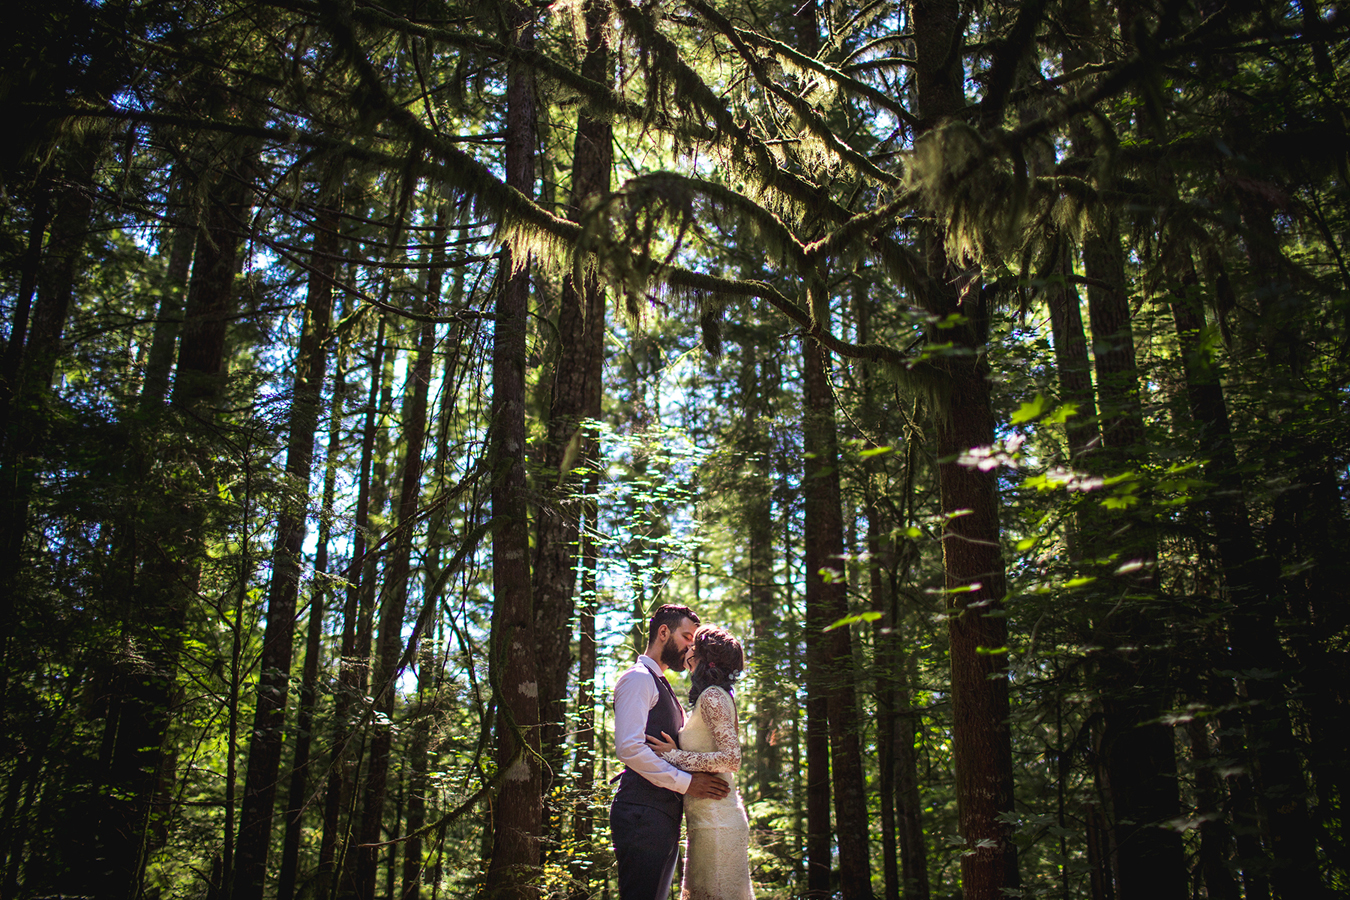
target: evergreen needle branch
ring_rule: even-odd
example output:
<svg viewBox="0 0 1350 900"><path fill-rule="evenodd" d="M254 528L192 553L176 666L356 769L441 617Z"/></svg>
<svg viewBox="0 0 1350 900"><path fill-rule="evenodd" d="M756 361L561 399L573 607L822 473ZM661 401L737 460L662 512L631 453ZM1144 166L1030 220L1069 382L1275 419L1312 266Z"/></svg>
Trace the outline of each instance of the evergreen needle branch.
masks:
<svg viewBox="0 0 1350 900"><path fill-rule="evenodd" d="M865 156L843 143L829 126L804 98L786 89L768 73L761 58L752 51L743 38L740 31L722 14L701 0L686 0L689 6L703 16L723 33L741 56L759 84L782 101L805 126L833 153L863 174L869 175L881 183L893 186L900 184L901 178L881 169Z"/></svg>
<svg viewBox="0 0 1350 900"><path fill-rule="evenodd" d="M538 51L519 48L479 35L421 24L372 4L360 3L348 10L352 20L366 26L389 30L413 38L420 38L428 42L477 53L506 62L519 62L581 97L592 113L599 119L621 118L634 122L650 121L653 113L647 107L615 94L608 85L593 80ZM270 0L277 7L323 15L330 0ZM675 125L664 117L657 117L663 128L670 129ZM712 139L711 131L693 135L702 140Z"/></svg>
<svg viewBox="0 0 1350 900"><path fill-rule="evenodd" d="M915 206L920 196L920 191L911 189L884 206L853 216L833 231L803 249L809 261L827 261L857 239L880 227L890 225L901 211Z"/></svg>
<svg viewBox="0 0 1350 900"><path fill-rule="evenodd" d="M773 51L801 68L816 72L855 94L866 98L879 107L889 112L911 129L917 126L918 121L903 105L880 90L853 77L836 68L800 52L787 44L760 33L737 28L736 32L742 40ZM889 60L893 63L913 64L908 60Z"/></svg>

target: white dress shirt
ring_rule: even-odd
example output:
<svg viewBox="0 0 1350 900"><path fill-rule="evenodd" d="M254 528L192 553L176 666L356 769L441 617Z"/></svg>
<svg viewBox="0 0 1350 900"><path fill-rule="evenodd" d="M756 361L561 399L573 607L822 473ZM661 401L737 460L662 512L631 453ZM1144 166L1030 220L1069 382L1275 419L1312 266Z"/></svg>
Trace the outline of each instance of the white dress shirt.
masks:
<svg viewBox="0 0 1350 900"><path fill-rule="evenodd" d="M687 792L692 780L692 776L660 758L646 740L646 726L649 713L660 700L661 692L651 677L663 678L661 667L652 659L643 653L634 665L620 675L614 688L615 734L615 750L620 761L653 784L682 794Z"/></svg>

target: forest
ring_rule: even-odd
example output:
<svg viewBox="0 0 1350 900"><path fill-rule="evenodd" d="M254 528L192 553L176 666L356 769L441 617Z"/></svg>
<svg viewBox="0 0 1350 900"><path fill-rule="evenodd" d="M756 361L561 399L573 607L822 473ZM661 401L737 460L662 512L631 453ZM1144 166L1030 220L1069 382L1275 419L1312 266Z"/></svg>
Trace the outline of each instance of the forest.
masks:
<svg viewBox="0 0 1350 900"><path fill-rule="evenodd" d="M130 900L618 900L607 813L615 786L611 686L645 644L647 620L660 603L685 603L741 639L749 662L736 690L754 891L763 900L1318 900L1350 893L1350 740L1350 278L1350 17L1334 0L8 0L0 25L0 373L0 897Z"/></svg>

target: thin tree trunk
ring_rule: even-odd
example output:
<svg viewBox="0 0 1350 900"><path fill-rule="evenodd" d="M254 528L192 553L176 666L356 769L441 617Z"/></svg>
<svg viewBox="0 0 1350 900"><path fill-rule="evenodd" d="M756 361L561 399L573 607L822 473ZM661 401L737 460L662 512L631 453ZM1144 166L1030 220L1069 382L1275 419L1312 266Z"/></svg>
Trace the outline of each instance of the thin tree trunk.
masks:
<svg viewBox="0 0 1350 900"><path fill-rule="evenodd" d="M56 194L46 249L42 249L40 224L46 212L44 203L38 205L27 248L21 291L4 360L5 382L0 387L0 684L7 683L9 643L16 629L16 600L21 588L19 580L28 523L31 494L37 480L38 459L51 425L51 386L91 222L93 207L93 179L102 142L100 134L88 134L72 148L63 168L64 184ZM36 291L36 299L29 322L24 300Z"/></svg>
<svg viewBox="0 0 1350 900"><path fill-rule="evenodd" d="M563 771L565 702L570 654L579 523L583 501L577 494L578 481L569 471L588 438L583 427L590 393L588 381L598 369L590 357L595 343L587 340L587 332L603 331L605 306L602 287L594 274L588 274L579 286L569 272L563 280L558 328L558 349L542 466L546 502L537 515L534 569L534 624L538 658L540 737L549 772ZM571 193L566 214L578 222L586 208L610 191L613 134L611 123L580 114L573 155ZM602 84L611 81L607 31L610 6L600 0L589 0L585 9L587 52L581 74ZM545 797L551 792L547 783L543 787Z"/></svg>
<svg viewBox="0 0 1350 900"><path fill-rule="evenodd" d="M598 489L598 472L594 467L587 477L585 492L585 518L581 540L582 584L580 594L581 601L578 629L578 687L574 769L576 781L576 795L572 824L573 842L577 849L570 871L574 886L570 900L583 900L591 895L598 872L592 845L594 834L593 800L595 792L595 683L597 668L596 616L598 603L596 579L597 556L594 535L598 526L596 519L598 508L594 498ZM589 449L594 453L597 441L589 440Z"/></svg>
<svg viewBox="0 0 1350 900"><path fill-rule="evenodd" d="M497 765L509 774L492 804L492 855L487 874L486 892L490 900L532 900L537 894L543 810L540 765L538 683L530 566L528 509L526 494L525 362L529 290L529 260L508 245L503 247L493 350L492 438L493 596L491 680L497 703ZM509 185L532 197L534 184L535 102L531 71L521 62L511 62L507 72L506 180ZM512 5L507 9L511 43L523 52L534 49L533 10Z"/></svg>
<svg viewBox="0 0 1350 900"><path fill-rule="evenodd" d="M357 897L374 899L378 870L378 851L372 845L380 842L393 738L393 715L396 705L396 683L405 649L403 634L415 521L420 504L430 382L435 348L435 324L430 318L421 323L415 362L408 376L412 387L402 416L405 447L401 470L396 529L398 533L382 578L379 631L371 683L377 719L372 728L365 788L360 847L357 854ZM422 315L435 316L439 310L448 212L444 206L438 211L432 237L431 265L421 309Z"/></svg>
<svg viewBox="0 0 1350 900"><path fill-rule="evenodd" d="M1003 606L1006 589L1004 564L1000 554L996 473L960 465L957 458L971 448L992 445L995 431L984 347L989 312L978 283L958 292L939 230L929 228L924 237L927 278L925 307L940 319L959 313L967 323L942 336L973 355L952 357L946 365L945 408L937 410L936 436L941 508L946 517L942 545L948 611L957 807L961 833L966 849L962 857L962 886L966 900L998 900L1021 885L1012 834L1013 786L1007 667L1007 629ZM957 0L937 0L913 6L916 87L922 132L929 132L965 108L962 54L953 50L961 39L961 14Z"/></svg>
<svg viewBox="0 0 1350 900"><path fill-rule="evenodd" d="M20 264L19 286L12 315L10 332L0 365L0 449L8 442L8 424L12 401L17 390L34 297L40 272L44 243L47 229L52 217L51 202L52 185L48 178L40 178L34 186L31 202L31 216L28 239Z"/></svg>
<svg viewBox="0 0 1350 900"><path fill-rule="evenodd" d="M120 675L127 690L120 692L107 724L113 745L108 768L109 814L98 824L99 853L104 862L99 893L108 896L134 896L141 890L147 829L154 826L150 804L159 784L167 777L163 744L168 729L185 619L199 580L206 511L194 494L210 481L214 460L209 450L195 450L190 468L204 473L171 501L174 505L168 515L158 514L139 534L133 533L129 572L133 573L123 598L132 632L143 636L153 651L149 679L139 670ZM251 177L256 161L256 146L247 142L235 148L234 165L228 166L208 192L209 206L198 240L189 292L187 317L179 349L174 401L190 414L189 427L198 419L210 420L225 386L225 320L235 301L234 285L252 201ZM244 474L246 497L252 481L247 469Z"/></svg>
<svg viewBox="0 0 1350 900"><path fill-rule="evenodd" d="M297 739L285 815L285 829L277 892L277 900L292 900L295 890L304 813L309 801L310 760L313 741L314 715L322 650L323 628L329 591L328 577L332 514L336 492L337 461L346 388L345 376L339 363L335 376L326 452L324 488L315 562L315 580L311 593L305 657L296 726Z"/></svg>
<svg viewBox="0 0 1350 900"><path fill-rule="evenodd" d="M1227 861L1230 836L1220 811L1219 793L1209 741L1208 729L1204 720L1192 718L1185 726L1195 765L1196 812L1201 821L1200 830L1199 867L1208 900L1239 900L1240 894L1237 883L1228 868Z"/></svg>
<svg viewBox="0 0 1350 900"><path fill-rule="evenodd" d="M804 404L805 466L804 475L807 608L815 613L808 616L808 639L822 648L810 657L824 667L816 684L825 691L831 776L840 864L840 888L845 900L872 897L866 827L859 827L868 820L862 766L851 636L848 627L823 630L847 615L846 584L843 574L844 539L834 396L827 369L828 357L824 349L809 339L804 344L805 389ZM828 316L828 301L821 281L811 283L813 313L818 317Z"/></svg>
<svg viewBox="0 0 1350 900"><path fill-rule="evenodd" d="M435 709L435 685L431 675L432 655L423 651L418 673L419 700L414 720L411 724L412 734L407 760L408 775L405 796L405 834L409 836L403 844L402 886L398 896L403 900L419 900L423 875L423 841L418 832L425 826L427 793L429 788L428 769L428 756L432 719Z"/></svg>
<svg viewBox="0 0 1350 900"><path fill-rule="evenodd" d="M168 394L171 373L185 306L187 282L192 263L195 241L195 231L188 219L187 208L189 186L183 167L178 165L171 176L172 184L166 214L168 234L160 241L161 253L167 248L169 262L161 286L162 295L146 365L140 400L141 411L147 412L161 407Z"/></svg>
<svg viewBox="0 0 1350 900"><path fill-rule="evenodd" d="M320 418L333 304L333 275L336 269L337 211L333 206L342 175L340 168L326 175L313 239L313 258L292 389L286 471L292 493L281 511L274 546L257 695L238 836L233 887L233 900L262 900L283 742L294 640L296 606L316 432Z"/></svg>
<svg viewBox="0 0 1350 900"><path fill-rule="evenodd" d="M336 892L339 857L349 833L341 827L341 813L345 800L354 789L355 767L348 752L352 736L351 715L363 691L364 672L369 663L368 652L360 647L359 626L361 617L362 573L366 569L365 556L370 512L371 476L385 365L385 320L380 317L371 361L370 384L362 431L361 455L357 485L358 494L354 517L353 552L347 576L349 584L344 603L339 670L333 714L334 728L333 744L329 759L316 895L323 900Z"/></svg>
<svg viewBox="0 0 1350 900"><path fill-rule="evenodd" d="M915 718L910 699L908 664L904 650L903 612L896 586L899 562L890 533L892 529L883 511L880 493L886 473L880 458L872 458L865 488L870 585L873 610L881 614L874 628L877 710L878 784L880 798L885 892L888 900L928 900L930 892L918 791ZM863 363L861 376L863 388L863 419L870 434L890 433L876 398L877 380L871 363ZM866 292L860 289L855 299L859 344L872 342L870 304ZM900 509L909 511L915 443L913 434L907 442L905 490ZM876 449L869 436L866 449Z"/></svg>

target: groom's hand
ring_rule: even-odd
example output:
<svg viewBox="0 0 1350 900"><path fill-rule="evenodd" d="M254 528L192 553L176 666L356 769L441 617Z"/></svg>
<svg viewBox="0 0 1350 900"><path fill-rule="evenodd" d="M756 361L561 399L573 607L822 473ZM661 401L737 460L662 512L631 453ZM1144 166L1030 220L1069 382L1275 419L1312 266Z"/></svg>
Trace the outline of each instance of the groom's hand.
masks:
<svg viewBox="0 0 1350 900"><path fill-rule="evenodd" d="M710 773L694 772L688 789L685 793L686 797L705 799L723 799L729 794L730 787L724 780Z"/></svg>

